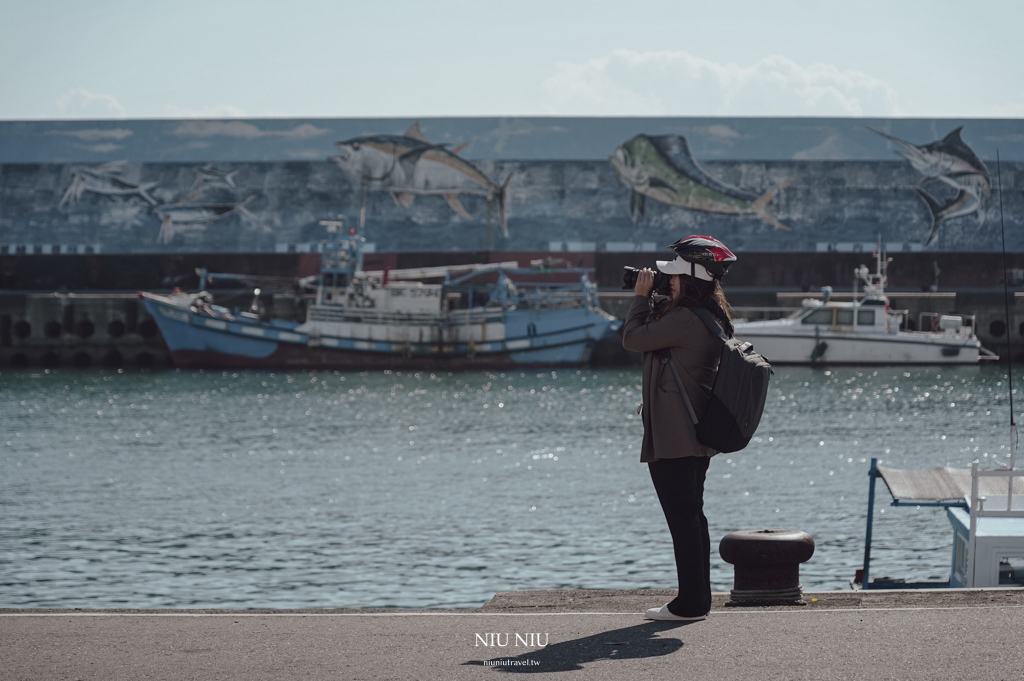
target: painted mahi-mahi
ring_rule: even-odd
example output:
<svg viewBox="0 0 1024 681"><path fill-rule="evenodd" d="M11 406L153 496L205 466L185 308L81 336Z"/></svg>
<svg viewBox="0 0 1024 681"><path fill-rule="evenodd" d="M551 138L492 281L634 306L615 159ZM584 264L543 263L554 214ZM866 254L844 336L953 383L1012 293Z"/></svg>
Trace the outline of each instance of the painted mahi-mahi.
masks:
<svg viewBox="0 0 1024 681"><path fill-rule="evenodd" d="M792 178L784 179L760 195L724 183L705 172L695 160L684 137L676 135L654 136L639 134L618 147L610 158L610 163L621 181L630 189L630 213L634 220L644 216L646 197L672 206L709 213L728 215L755 215L781 231L790 229L768 212L767 206L778 193L792 182Z"/></svg>
<svg viewBox="0 0 1024 681"><path fill-rule="evenodd" d="M896 153L906 159L923 177L915 190L928 207L931 218L930 230L924 242L926 246L934 242L944 221L978 212L979 224L984 224L984 205L991 192L990 174L986 166L969 145L964 142L961 135L963 126L958 126L942 139L923 145L916 145L873 128L867 127L870 131L885 138L897 147ZM957 193L942 202L924 188L925 183L938 181L955 189Z"/></svg>
<svg viewBox="0 0 1024 681"><path fill-rule="evenodd" d="M499 210L499 220L503 235L508 238L507 219L507 197L512 174L499 185L474 164L459 155L468 143L448 150L448 144L434 144L427 140L420 130L418 123L414 123L403 135L372 135L353 138L335 143L340 155L329 157L346 175L367 189L389 191L395 202L402 207L408 209L417 195L441 195L454 212L467 219L473 219L460 200L461 195L480 196L497 203Z"/></svg>

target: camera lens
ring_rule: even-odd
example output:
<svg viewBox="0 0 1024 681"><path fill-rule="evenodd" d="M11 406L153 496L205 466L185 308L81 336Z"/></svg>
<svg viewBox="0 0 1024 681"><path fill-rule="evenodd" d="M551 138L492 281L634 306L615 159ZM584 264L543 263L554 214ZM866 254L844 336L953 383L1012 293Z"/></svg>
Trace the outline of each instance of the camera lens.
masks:
<svg viewBox="0 0 1024 681"><path fill-rule="evenodd" d="M671 289L671 276L659 271L654 271L653 292L663 295L670 295ZM640 269L633 267L625 266L623 277L623 290L631 290L635 288Z"/></svg>

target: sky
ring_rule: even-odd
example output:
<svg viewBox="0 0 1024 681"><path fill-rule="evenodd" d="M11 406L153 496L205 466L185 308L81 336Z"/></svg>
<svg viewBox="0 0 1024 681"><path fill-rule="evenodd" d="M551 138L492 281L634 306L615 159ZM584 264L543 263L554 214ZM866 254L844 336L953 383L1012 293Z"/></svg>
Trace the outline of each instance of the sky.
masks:
<svg viewBox="0 0 1024 681"><path fill-rule="evenodd" d="M947 1L680 1L475 0L267 1L182 0L177 2L0 0L0 119L483 116L832 116L1012 118L1024 116L1024 52L1024 2L993 0L971 4Z"/></svg>

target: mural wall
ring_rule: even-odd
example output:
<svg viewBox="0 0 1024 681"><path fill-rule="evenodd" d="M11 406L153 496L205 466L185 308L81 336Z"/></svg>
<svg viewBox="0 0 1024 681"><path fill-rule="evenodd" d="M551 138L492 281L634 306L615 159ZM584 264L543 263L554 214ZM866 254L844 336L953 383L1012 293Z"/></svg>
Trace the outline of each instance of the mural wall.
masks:
<svg viewBox="0 0 1024 681"><path fill-rule="evenodd" d="M574 158L499 158L473 155L474 138L458 139L441 125L416 122L396 132L384 121L362 121L363 128L378 124L379 130L331 141L316 123L296 124L292 138L266 131L264 137L318 147L313 160L231 161L237 150L207 151L196 160L171 162L148 158L94 162L55 159L26 162L24 148L12 143L53 123L0 123L0 253L105 252L270 252L300 248L324 237L320 221L343 213L352 224L364 224L366 237L380 251L517 250L638 250L658 248L686 233L718 235L735 250L761 251L847 250L878 239L906 250L991 251L1000 249L996 164L975 141L1009 140L1001 171L1008 249L1024 252L1024 150L1011 143L1024 138L1024 121L999 121L999 135L972 135L972 128L992 132L993 121L942 122L828 121L843 134L832 144L785 154L798 138L791 132L774 146L774 158L744 158L733 137L748 136L751 149L769 150L761 136L804 125L806 144L816 142L828 127L813 119L752 119L761 124L741 134L725 123L696 125L693 120L673 119L583 119L580 128L607 123L596 139L586 138L586 154L563 135L550 152ZM134 137L129 127L155 122L78 122L95 127L56 131L58 136L88 141ZM261 139L256 122L206 122L222 137L242 125L252 141ZM729 159L713 151L715 139L726 139ZM872 149L843 159L836 149ZM538 152L525 144L522 156ZM636 127L613 141L629 124Z"/></svg>

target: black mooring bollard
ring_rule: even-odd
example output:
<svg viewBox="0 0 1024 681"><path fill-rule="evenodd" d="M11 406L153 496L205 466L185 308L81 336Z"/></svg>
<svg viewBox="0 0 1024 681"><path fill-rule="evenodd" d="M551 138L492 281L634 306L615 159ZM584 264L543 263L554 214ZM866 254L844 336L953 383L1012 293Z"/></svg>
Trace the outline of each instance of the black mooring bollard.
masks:
<svg viewBox="0 0 1024 681"><path fill-rule="evenodd" d="M729 533L721 540L719 550L722 559L734 566L734 587L731 592L731 600L725 605L734 606L765 605L804 605L799 577L799 564L810 559L814 551L814 539L805 532L794 530L747 530Z"/></svg>

